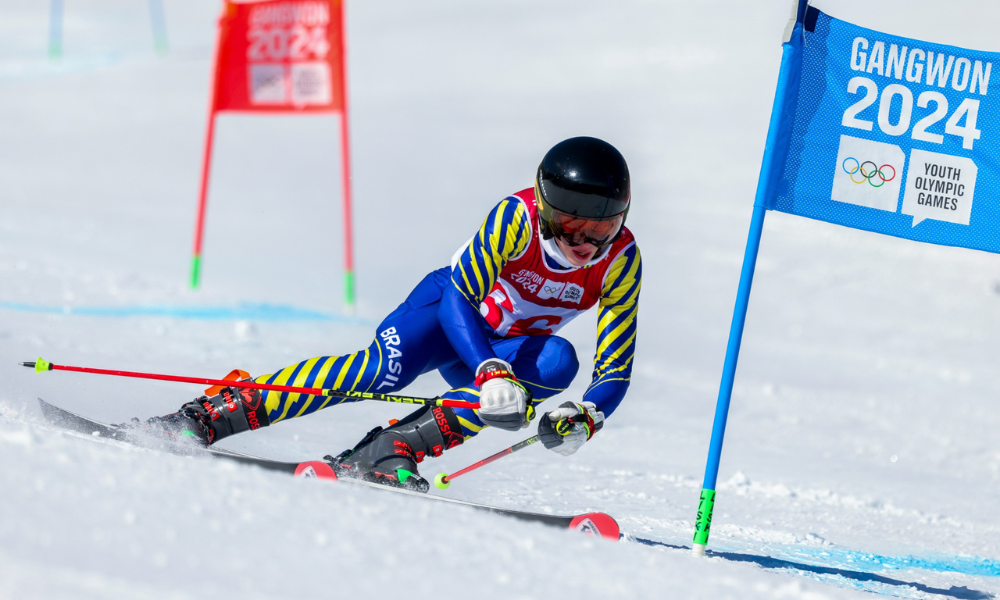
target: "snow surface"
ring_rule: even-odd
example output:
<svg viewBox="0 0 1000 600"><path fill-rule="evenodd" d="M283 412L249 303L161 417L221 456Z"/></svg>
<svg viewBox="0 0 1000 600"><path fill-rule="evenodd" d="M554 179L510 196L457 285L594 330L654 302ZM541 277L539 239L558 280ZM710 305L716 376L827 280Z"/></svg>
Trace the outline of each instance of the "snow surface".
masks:
<svg viewBox="0 0 1000 600"><path fill-rule="evenodd" d="M788 2L574 1L350 1L348 19L359 308L355 320L342 318L338 124L336 117L220 117L211 190L202 291L186 289L217 3L166 1L170 52L155 56L146 3L136 0L67 1L63 60L46 60L47 1L1 0L0 8L0 424L0 598L563 598L854 598L868 592L908 598L986 598L1000 592L1000 401L1000 260L993 255L907 242L773 213L768 215L730 417L710 547L729 558L696 559L677 547L689 547L731 314L777 71ZM624 532L662 544L614 543L445 505L81 438L42 424L35 397L111 422L169 412L201 392L192 386L61 373L35 375L14 363L40 356L61 364L218 376L237 366L260 375L315 355L344 353L368 345L374 326L426 272L444 264L500 197L529 185L538 159L553 142L582 133L606 138L624 151L634 176L632 226L646 262L638 353L630 395L602 433L571 459L534 447L457 481L444 495L561 515L599 509L617 517ZM839 18L902 35L996 52L996 2L829 1L819 6ZM373 403L340 407L222 443L226 447L281 460L314 458L349 447L369 428L407 410ZM424 467L425 474L453 471L522 438L490 430ZM594 346L592 314L564 330L585 363ZM445 384L429 374L408 390L435 395ZM584 390L590 372L583 368L567 398Z"/></svg>

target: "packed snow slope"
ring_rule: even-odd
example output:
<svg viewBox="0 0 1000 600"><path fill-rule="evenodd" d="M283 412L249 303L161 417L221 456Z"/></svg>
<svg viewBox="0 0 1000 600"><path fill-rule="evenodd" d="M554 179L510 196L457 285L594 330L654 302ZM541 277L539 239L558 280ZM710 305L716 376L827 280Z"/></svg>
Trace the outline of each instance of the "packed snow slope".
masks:
<svg viewBox="0 0 1000 600"><path fill-rule="evenodd" d="M46 59L47 2L1 0L0 16L0 598L442 598L853 598L867 592L914 598L989 598L1000 591L1000 373L1000 257L914 243L772 213L767 218L723 457L711 546L724 557L696 559L678 548L690 544L724 352L775 83L789 2L526 1L388 0L348 3L349 65L359 311L353 319L343 318L338 118L220 116L216 137L201 291L187 289L217 2L165 1L170 50L163 58L154 54L146 3L139 0L66 1L63 59ZM376 323L429 271L445 264L499 198L530 185L535 167L551 144L572 135L596 135L618 146L629 160L634 185L630 222L645 257L638 348L630 394L603 431L571 459L533 447L456 481L443 495L560 515L600 509L617 517L624 531L662 545L611 542L351 486L290 479L250 468L85 439L42 424L35 397L111 423L169 412L201 392L194 386L61 373L36 374L15 364L41 356L56 363L214 377L238 367L260 375L309 357L343 353L368 345ZM834 16L893 34L997 51L995 1L830 1L819 6ZM405 408L369 403L340 407L224 442L222 446L281 460L311 459L352 446L372 426L407 413ZM491 431L423 466L424 474L453 471L528 436ZM595 347L593 314L564 329L586 366ZM407 391L428 396L444 390L441 377L428 374ZM585 366L571 389L553 403L579 398L591 374Z"/></svg>

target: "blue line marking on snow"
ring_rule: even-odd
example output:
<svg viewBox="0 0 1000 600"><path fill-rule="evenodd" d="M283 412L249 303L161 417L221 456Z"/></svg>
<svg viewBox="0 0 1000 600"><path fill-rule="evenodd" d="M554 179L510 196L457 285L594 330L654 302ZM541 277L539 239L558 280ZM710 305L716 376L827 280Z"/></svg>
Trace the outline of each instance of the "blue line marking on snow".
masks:
<svg viewBox="0 0 1000 600"><path fill-rule="evenodd" d="M861 569L871 572L918 569L941 572L953 572L976 576L1000 577L1000 561L993 559L974 556L946 556L948 555L922 557L912 556L892 557L843 549L827 548L804 549L797 547L782 553L788 558L806 560L820 564Z"/></svg>
<svg viewBox="0 0 1000 600"><path fill-rule="evenodd" d="M780 562L790 569L792 564L799 568L811 567L837 569L847 568L872 573L918 569L928 571L949 572L1000 578L1000 560L975 556L885 556L841 548L822 547L816 548L783 545L766 548L776 556L758 556L731 547L707 551L711 554L725 558L740 557L773 569ZM624 539L649 546L659 546L682 549L686 546L629 536ZM770 566L764 563L776 563Z"/></svg>
<svg viewBox="0 0 1000 600"><path fill-rule="evenodd" d="M829 577L843 578L854 588L877 593L884 593L884 586L898 586L960 599L981 599L994 598L993 594L971 589L964 586L952 586L948 589L931 587L921 583L890 578L882 574L888 571L919 570L942 572L953 572L976 576L1000 577L1000 561L974 556L906 557L891 557L843 549L790 547L767 548L781 558L728 550L708 550L708 555L732 561L752 563L766 569L786 569L796 571L803 575L830 582ZM623 539L650 546L689 551L690 546L669 543L622 534Z"/></svg>
<svg viewBox="0 0 1000 600"><path fill-rule="evenodd" d="M370 320L286 305L277 305L262 303L242 303L234 307L220 306L130 306L108 307L64 306L44 306L22 303L0 301L0 309L40 314L109 317L164 317L203 320L231 320L274 321L321 321L338 322L370 326L376 325Z"/></svg>

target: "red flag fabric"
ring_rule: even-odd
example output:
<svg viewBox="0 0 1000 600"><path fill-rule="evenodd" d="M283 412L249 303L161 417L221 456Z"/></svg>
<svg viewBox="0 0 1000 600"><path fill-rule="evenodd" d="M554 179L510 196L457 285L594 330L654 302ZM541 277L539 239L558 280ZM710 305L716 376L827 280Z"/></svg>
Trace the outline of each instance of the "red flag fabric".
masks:
<svg viewBox="0 0 1000 600"><path fill-rule="evenodd" d="M343 77L343 14L341 0L224 0L224 9L219 21L213 111L274 112L320 112L343 111L345 107Z"/></svg>
<svg viewBox="0 0 1000 600"><path fill-rule="evenodd" d="M341 158L342 164L345 259L345 305L350 312L354 305L353 244L345 63L346 45L344 38L344 0L223 0L223 12L219 19L212 92L204 150L191 272L191 287L197 289L200 279L202 245L216 114L224 110L257 113L318 113L339 112L341 119Z"/></svg>

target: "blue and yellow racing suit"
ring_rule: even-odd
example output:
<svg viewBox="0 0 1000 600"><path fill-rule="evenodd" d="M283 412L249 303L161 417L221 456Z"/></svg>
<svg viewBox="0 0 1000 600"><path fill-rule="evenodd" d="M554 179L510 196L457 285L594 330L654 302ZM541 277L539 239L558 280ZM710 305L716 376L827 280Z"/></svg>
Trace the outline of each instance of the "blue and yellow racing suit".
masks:
<svg viewBox="0 0 1000 600"><path fill-rule="evenodd" d="M473 383L475 368L485 360L499 358L510 363L517 378L530 389L536 404L568 388L580 368L573 345L554 333L568 321L598 304L597 343L592 380L582 400L593 402L608 416L615 410L627 392L634 356L639 291L641 283L641 258L634 240L627 228L586 267L574 268L558 260L538 231L533 189L526 189L503 200L494 207L475 236L454 256L453 264L428 274L399 306L380 323L370 347L352 354L316 357L256 379L271 384L389 393L400 391L422 374L437 369L452 388L440 397L478 402L478 391ZM271 423L302 416L348 400L292 393L264 392L264 401ZM456 409L466 440L485 427L472 409Z"/></svg>

